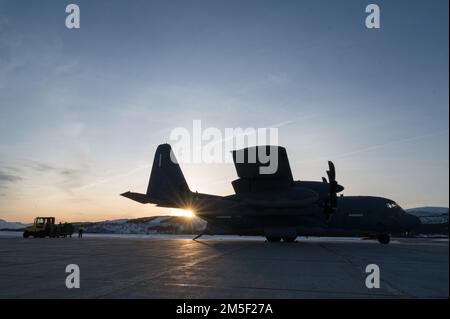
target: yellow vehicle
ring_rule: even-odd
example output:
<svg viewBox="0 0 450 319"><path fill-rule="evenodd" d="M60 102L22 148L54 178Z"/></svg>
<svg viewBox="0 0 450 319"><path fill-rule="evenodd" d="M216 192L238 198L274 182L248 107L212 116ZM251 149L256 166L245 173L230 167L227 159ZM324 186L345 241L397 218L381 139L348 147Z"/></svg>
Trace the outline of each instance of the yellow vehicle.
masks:
<svg viewBox="0 0 450 319"><path fill-rule="evenodd" d="M25 228L23 235L24 238L27 238L31 236L36 238L37 237L45 238L46 237L61 237L59 236L65 237L73 235L73 228L72 224L67 223L56 225L55 222L55 217L36 217L32 226Z"/></svg>

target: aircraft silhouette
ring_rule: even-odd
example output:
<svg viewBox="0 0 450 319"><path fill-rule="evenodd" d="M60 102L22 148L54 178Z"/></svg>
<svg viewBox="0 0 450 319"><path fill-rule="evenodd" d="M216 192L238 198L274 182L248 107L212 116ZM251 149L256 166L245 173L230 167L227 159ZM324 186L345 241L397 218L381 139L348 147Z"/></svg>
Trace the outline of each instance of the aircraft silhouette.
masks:
<svg viewBox="0 0 450 319"><path fill-rule="evenodd" d="M336 180L336 172L334 164L329 160L328 180L323 176L321 181L295 181L292 175L285 147L275 146L262 146L246 148L232 152L234 163L239 178L232 182L235 194L227 196L220 196L195 192L190 190L179 165L169 144L161 144L157 148L146 194L127 192L120 195L144 204L151 203L161 207L178 208L191 210L200 218L208 222L205 231L193 239L205 234L228 234L265 236L269 242L294 242L297 236L376 236L380 243L389 243L391 235L413 231L421 223L418 218L405 212L400 206L390 199L367 196L336 196L345 189ZM271 163L262 163L258 159L250 161L251 155L257 152L264 152L277 155L277 170L272 174L261 174L261 167L267 166Z"/></svg>

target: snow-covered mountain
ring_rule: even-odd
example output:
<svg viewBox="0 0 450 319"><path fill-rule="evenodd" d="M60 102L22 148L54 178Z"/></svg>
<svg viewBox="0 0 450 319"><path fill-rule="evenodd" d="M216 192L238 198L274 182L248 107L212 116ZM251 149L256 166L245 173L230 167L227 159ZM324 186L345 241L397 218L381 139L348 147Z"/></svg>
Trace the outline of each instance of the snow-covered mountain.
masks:
<svg viewBox="0 0 450 319"><path fill-rule="evenodd" d="M195 234L201 232L206 227L206 223L202 220L196 217L189 218L174 216L158 216L154 217L147 217L127 220L126 219L88 223L76 223L75 226L83 225L88 233L103 233L126 234L145 234L162 233L185 234Z"/></svg>
<svg viewBox="0 0 450 319"><path fill-rule="evenodd" d="M9 230L22 229L30 225L31 224L25 224L18 222L8 222L2 219L0 219L0 230Z"/></svg>
<svg viewBox="0 0 450 319"><path fill-rule="evenodd" d="M196 217L191 218L175 216L158 216L154 217L148 217L133 219L127 219L109 220L97 222L91 222L73 223L75 227L83 225L88 233L101 233L124 234L147 234L162 233L185 234L196 234L200 232L206 227L206 223L202 220ZM0 219L0 230L20 230L30 225L16 222L10 222Z"/></svg>
<svg viewBox="0 0 450 319"><path fill-rule="evenodd" d="M425 206L427 207L420 207L408 209L405 210L409 213L415 214L417 216L421 215L426 216L433 216L437 215L448 214L449 212L449 208L445 207L431 207Z"/></svg>
<svg viewBox="0 0 450 319"><path fill-rule="evenodd" d="M420 218L421 222L424 224L442 224L447 223L448 225L449 208L441 207L419 207L417 208L407 209L406 211Z"/></svg>

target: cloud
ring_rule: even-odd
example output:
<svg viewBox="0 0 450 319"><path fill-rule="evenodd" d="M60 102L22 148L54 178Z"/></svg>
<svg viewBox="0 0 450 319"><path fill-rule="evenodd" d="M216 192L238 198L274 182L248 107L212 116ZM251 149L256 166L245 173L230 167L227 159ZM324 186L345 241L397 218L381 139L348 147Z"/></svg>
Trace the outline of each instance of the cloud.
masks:
<svg viewBox="0 0 450 319"><path fill-rule="evenodd" d="M43 178L45 174L45 183L50 183L54 186L66 192L71 193L71 191L84 185L85 185L87 176L90 176L90 170L88 165L81 165L80 167L60 166L40 161L32 160L27 160L26 167L33 172L39 176ZM35 175L31 173L33 176Z"/></svg>
<svg viewBox="0 0 450 319"><path fill-rule="evenodd" d="M5 188L7 185L8 184L14 183L20 181L22 178L20 176L11 174L4 172L0 171L0 188Z"/></svg>
<svg viewBox="0 0 450 319"><path fill-rule="evenodd" d="M85 176L89 173L87 169L79 169L66 168L58 170L58 174L62 177L62 180L60 184L61 188L67 191L80 187L84 185Z"/></svg>
<svg viewBox="0 0 450 319"><path fill-rule="evenodd" d="M0 182L15 182L21 180L21 177L19 176L6 173L0 171Z"/></svg>
<svg viewBox="0 0 450 319"><path fill-rule="evenodd" d="M59 167L44 163L36 163L32 166L34 170L40 173L49 174L53 174L57 176L59 180L54 185L65 191L70 193L72 189L78 188L84 185L86 177L89 175L89 169L86 167L81 168Z"/></svg>
<svg viewBox="0 0 450 319"><path fill-rule="evenodd" d="M48 164L40 162L35 162L37 163L33 163L32 168L37 171L40 172L49 172L55 170L56 168Z"/></svg>
<svg viewBox="0 0 450 319"><path fill-rule="evenodd" d="M376 150L382 148L393 145L400 144L417 140L431 137L438 136L444 134L448 134L448 131L444 130L440 130L426 134L414 136L412 137L395 140L390 141L361 148L342 153L320 157L307 160L303 160L294 162L296 164L309 162L326 160L330 158L336 159L338 158L342 158L358 154Z"/></svg>

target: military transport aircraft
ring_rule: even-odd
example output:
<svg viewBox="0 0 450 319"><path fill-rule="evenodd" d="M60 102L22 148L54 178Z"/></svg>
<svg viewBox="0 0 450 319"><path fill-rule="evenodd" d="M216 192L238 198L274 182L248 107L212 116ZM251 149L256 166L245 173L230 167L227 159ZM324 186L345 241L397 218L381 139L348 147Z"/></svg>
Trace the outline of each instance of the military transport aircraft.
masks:
<svg viewBox="0 0 450 319"><path fill-rule="evenodd" d="M121 195L143 204L151 203L161 207L178 208L191 210L200 218L208 222L205 231L194 239L204 234L213 234L261 235L266 237L269 242L294 242L297 236L377 236L380 243L389 244L391 234L398 234L411 231L421 223L418 218L405 212L400 206L393 201L385 198L356 196L337 196L345 188L336 181L336 171L333 163L329 161L328 180L323 176L321 181L294 181L285 148L278 146L262 146L246 148L232 152L235 167L239 178L232 182L235 194L227 196L219 196L194 192L190 190L172 150L170 144L161 144L157 148L146 194L127 192ZM258 161L249 161L249 154L256 151L275 152L278 162L276 171L272 174L260 174L260 168L269 164Z"/></svg>

